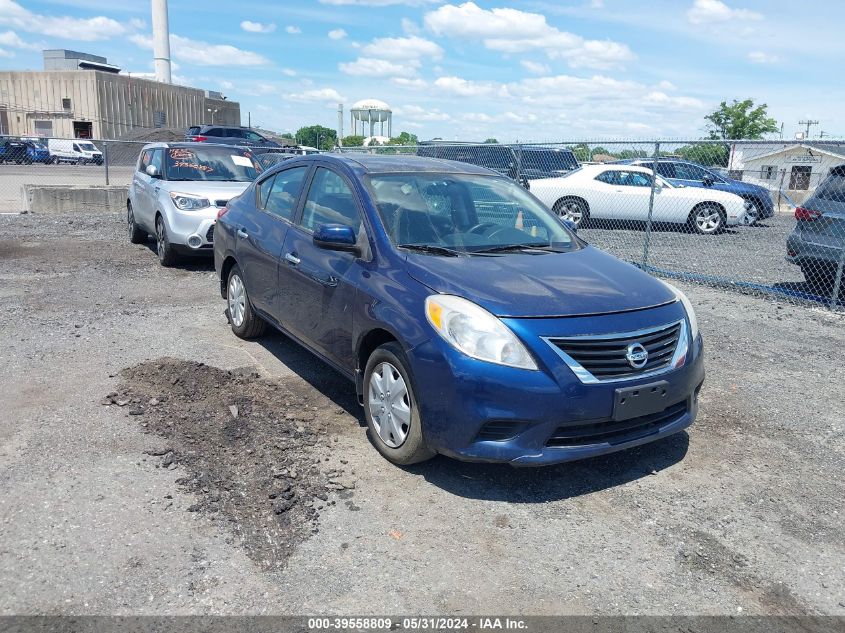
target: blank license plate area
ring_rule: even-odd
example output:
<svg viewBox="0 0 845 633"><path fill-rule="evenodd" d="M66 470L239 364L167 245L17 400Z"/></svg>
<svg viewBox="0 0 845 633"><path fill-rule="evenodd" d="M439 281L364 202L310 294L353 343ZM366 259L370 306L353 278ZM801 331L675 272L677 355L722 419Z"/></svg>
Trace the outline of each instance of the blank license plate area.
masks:
<svg viewBox="0 0 845 633"><path fill-rule="evenodd" d="M660 381L635 387L619 388L615 389L615 398L613 416L613 421L622 421L663 411L667 405L668 382Z"/></svg>

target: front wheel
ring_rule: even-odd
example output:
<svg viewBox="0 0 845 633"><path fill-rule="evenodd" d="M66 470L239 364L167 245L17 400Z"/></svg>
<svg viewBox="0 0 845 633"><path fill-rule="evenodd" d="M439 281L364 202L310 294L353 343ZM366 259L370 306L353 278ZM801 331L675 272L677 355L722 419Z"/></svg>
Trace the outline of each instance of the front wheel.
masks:
<svg viewBox="0 0 845 633"><path fill-rule="evenodd" d="M127 224L129 241L133 244L140 244L146 241L147 237L147 233L140 228L135 221L133 209L131 203L127 203Z"/></svg>
<svg viewBox="0 0 845 633"><path fill-rule="evenodd" d="M704 204L693 210L689 218L689 223L693 230L700 234L710 235L722 232L725 226L725 216L720 207L710 204Z"/></svg>
<svg viewBox="0 0 845 633"><path fill-rule="evenodd" d="M378 347L368 359L364 376L364 407L369 433L376 448L385 458L397 465L408 465L424 461L434 456L435 452L428 447L423 437L418 406L408 365L402 347L394 341Z"/></svg>
<svg viewBox="0 0 845 633"><path fill-rule="evenodd" d="M227 285L227 315L233 333L240 338L249 339L257 337L263 334L266 328L266 322L253 311L240 268L236 265L230 270Z"/></svg>
<svg viewBox="0 0 845 633"><path fill-rule="evenodd" d="M563 221L567 219L574 223L576 228L581 228L586 225L589 214L586 203L583 200L575 198L565 198L557 201L554 205L553 210Z"/></svg>
<svg viewBox="0 0 845 633"><path fill-rule="evenodd" d="M161 265L167 267L175 265L178 261L178 257L169 239L163 217L159 216L156 219L156 248L158 257Z"/></svg>

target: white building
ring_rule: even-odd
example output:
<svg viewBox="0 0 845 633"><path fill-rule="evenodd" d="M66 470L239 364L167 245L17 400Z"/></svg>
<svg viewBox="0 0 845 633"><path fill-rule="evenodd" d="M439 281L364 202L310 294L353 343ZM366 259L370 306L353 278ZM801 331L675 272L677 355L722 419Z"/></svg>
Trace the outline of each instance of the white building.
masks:
<svg viewBox="0 0 845 633"><path fill-rule="evenodd" d="M806 142L799 144L768 143L745 145L740 144L732 147L728 168L731 177L764 185L772 189L784 191L797 203L803 201L827 175L832 167L845 164L845 143L824 143Z"/></svg>

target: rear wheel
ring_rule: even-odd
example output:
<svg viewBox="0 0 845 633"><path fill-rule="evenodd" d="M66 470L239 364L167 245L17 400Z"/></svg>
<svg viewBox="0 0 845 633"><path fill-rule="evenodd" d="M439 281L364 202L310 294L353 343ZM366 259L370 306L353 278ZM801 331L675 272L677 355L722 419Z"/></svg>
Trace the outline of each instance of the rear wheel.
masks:
<svg viewBox="0 0 845 633"><path fill-rule="evenodd" d="M156 249L159 260L162 266L169 267L174 265L178 262L178 257L172 245L169 240L166 227L162 217L158 216L156 219Z"/></svg>
<svg viewBox="0 0 845 633"><path fill-rule="evenodd" d="M127 224L129 240L132 244L140 244L146 241L147 237L147 233L140 228L136 223L134 217L134 213L132 207L131 202L127 202Z"/></svg>
<svg viewBox="0 0 845 633"><path fill-rule="evenodd" d="M230 270L227 285L227 315L233 333L240 338L249 339L262 335L266 329L266 322L253 312L240 268L236 265Z"/></svg>
<svg viewBox="0 0 845 633"><path fill-rule="evenodd" d="M689 219L689 223L693 230L700 234L709 235L719 233L724 230L725 224L725 218L724 211L716 205L712 204L702 204L694 209L690 215Z"/></svg>
<svg viewBox="0 0 845 633"><path fill-rule="evenodd" d="M562 219L567 219L573 222L577 228L581 228L586 225L589 216L589 212L585 201L577 198L565 198L559 200L554 204L553 211Z"/></svg>
<svg viewBox="0 0 845 633"><path fill-rule="evenodd" d="M364 400L365 416L372 441L378 451L388 460L399 465L407 465L424 461L434 456L435 452L428 447L423 437L418 407L408 364L401 346L394 341L378 347L368 359L364 376Z"/></svg>

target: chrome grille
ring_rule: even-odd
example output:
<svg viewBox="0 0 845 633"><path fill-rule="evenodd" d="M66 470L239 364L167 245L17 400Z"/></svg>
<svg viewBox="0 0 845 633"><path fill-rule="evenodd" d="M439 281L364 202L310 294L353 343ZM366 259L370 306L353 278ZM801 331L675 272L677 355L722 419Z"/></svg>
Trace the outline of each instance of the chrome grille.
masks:
<svg viewBox="0 0 845 633"><path fill-rule="evenodd" d="M670 369L681 359L687 350L686 328L683 320L666 325L634 332L595 336L563 337L546 337L545 339L584 383L607 382L621 380L631 380L661 373ZM626 356L630 345L640 344L648 353L648 359L642 367L633 367Z"/></svg>

